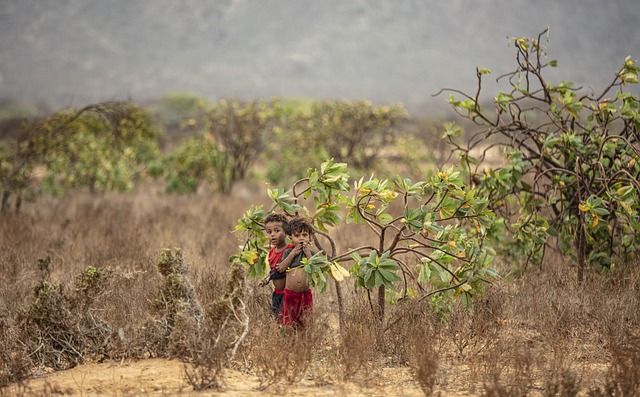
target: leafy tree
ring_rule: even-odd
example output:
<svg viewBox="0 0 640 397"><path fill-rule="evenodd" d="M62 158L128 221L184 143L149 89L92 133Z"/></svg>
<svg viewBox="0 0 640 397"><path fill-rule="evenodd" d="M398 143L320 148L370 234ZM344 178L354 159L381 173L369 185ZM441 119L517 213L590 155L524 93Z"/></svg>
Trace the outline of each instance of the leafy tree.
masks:
<svg viewBox="0 0 640 397"><path fill-rule="evenodd" d="M66 110L57 112L42 119L26 120L17 136L6 140L0 147L0 180L3 192L1 209L6 210L12 195L16 195L16 211L19 210L22 194L29 189L34 189L35 180L34 175L36 169L41 166L45 172L45 188L56 191L72 187L89 187L92 191L125 190L132 187L132 181L145 169L145 164L158 154L156 140L159 133L152 125L152 121L148 113L136 105L125 102L105 102L86 106L79 110Z"/></svg>
<svg viewBox="0 0 640 397"><path fill-rule="evenodd" d="M483 282L489 282L498 275L490 266L493 252L483 243L487 235L496 232L487 228L494 223L493 213L487 209L488 200L476 197L476 191L465 188L459 173L453 169L441 171L430 180L414 183L407 179L398 178L394 183L372 177L368 180L360 179L350 188L346 165L328 160L318 169L309 169L307 177L296 182L290 190L270 189L267 194L274 203L271 208L251 207L238 222L235 230L245 234L246 240L242 250L229 260L249 266L249 275L259 277L264 274L267 249L267 241L262 229L264 218L268 213L278 210L291 214L302 213L311 217L322 241L317 238L316 245L323 251L305 264L310 284L322 290L326 287L326 274L340 281L345 275L340 273L341 263L351 263L349 271L354 277L357 287L378 293L377 314L385 320L385 291L400 286L404 298L410 298L411 284L417 289L419 301L430 297L434 305L444 307L458 297L470 303L472 297L482 291ZM328 230L346 223L354 223L361 226L364 237L370 229L375 233L374 240L338 253L338 246ZM341 292L338 285L338 298L342 320ZM399 205L400 211L392 210Z"/></svg>
<svg viewBox="0 0 640 397"><path fill-rule="evenodd" d="M45 178L45 188L53 191L71 188L88 187L92 193L111 190L124 191L132 189L135 181L146 169L148 164L159 156L157 141L159 134L150 115L146 110L130 104L108 104L86 111L72 121L66 124L67 135L55 138L53 144L57 149L44 158L47 171ZM75 111L65 111L54 116L62 123L75 117ZM62 141L55 142L56 138Z"/></svg>
<svg viewBox="0 0 640 397"><path fill-rule="evenodd" d="M163 172L167 182L167 191L175 193L194 193L204 183L215 183L217 179L220 168L221 155L218 148L210 134L185 139L164 158L159 168L154 171L156 177Z"/></svg>
<svg viewBox="0 0 640 397"><path fill-rule="evenodd" d="M361 169L369 168L386 153L397 157L399 152L395 147L386 151L381 149L384 144L391 145L400 123L406 116L406 111L400 107L376 107L364 101L318 102L282 101L242 103L238 101L225 99L210 107L199 102L192 104L205 114L204 120L197 116L188 119L188 125L195 130L205 131L203 135L182 145L172 155L171 165L165 164L163 172L170 172L169 166L181 168L177 173L188 179L187 183L192 180L201 180L203 155L207 152L209 175L213 177L219 191L228 193L236 182L244 178L247 172L259 157L266 165L266 178L273 183L290 183L304 176L310 162L321 162L332 154L340 158L353 159ZM211 137L217 150L216 156L211 151ZM199 148L195 142L200 142L205 147ZM196 152L189 154L187 147ZM305 157L299 154L304 149ZM194 187L185 187L190 192Z"/></svg>
<svg viewBox="0 0 640 397"><path fill-rule="evenodd" d="M323 102L315 102L312 106L310 114L302 125L312 139L316 141L318 145L326 149L329 156L339 162L346 162L357 169L362 170L368 170L375 169L376 162L383 154L385 148L392 144L401 124L409 116L405 108L399 105L375 107L370 101L327 101Z"/></svg>
<svg viewBox="0 0 640 397"><path fill-rule="evenodd" d="M607 268L627 260L640 247L638 211L640 184L640 118L638 97L630 90L630 86L638 83L638 68L630 58L626 59L607 87L597 94L566 81L555 84L547 80L543 74L544 68L557 66L555 60L548 61L546 50L541 43L547 29L535 38L513 38L517 68L499 77L497 81L506 81L510 90L495 94L491 107L480 106L483 78L491 72L486 69L477 69L478 88L475 94L469 94L453 89L445 89L451 93L450 103L462 116L483 127L464 144L455 143L456 131L452 128L445 130L445 135L461 155L461 162L468 171L469 181L477 185L480 193L488 197L492 207L507 223L509 238L505 242L514 256L537 262L542 260L546 247L552 247L553 236L560 251L575 256L578 264L577 279L582 281L586 264ZM487 160L501 148L505 158L504 164L494 168L486 165Z"/></svg>
<svg viewBox="0 0 640 397"><path fill-rule="evenodd" d="M163 175L167 179L167 191L182 193L193 192L204 183L211 183L221 193L230 193L235 183L245 178L246 174L263 152L269 152L277 161L273 163L283 166L272 138L281 136L279 125L286 117L282 116L286 112L277 99L271 102L259 101L244 103L234 99L224 99L213 105L208 105L205 101L178 97L176 107L180 106L181 114L185 116L194 116L180 122L183 127L187 126L194 131L200 131L197 135L182 139L154 169L154 177ZM189 104L195 107L188 112L184 107Z"/></svg>
<svg viewBox="0 0 640 397"><path fill-rule="evenodd" d="M318 164L329 157L327 150L319 140L312 134L308 130L311 114L311 109L315 106L313 101L287 100L280 103L276 111L277 124L272 133L268 135L268 139L261 159L266 163L266 177L269 182L275 184L289 184L306 176L309 164Z"/></svg>
<svg viewBox="0 0 640 397"><path fill-rule="evenodd" d="M280 102L256 101L242 104L241 101L224 99L207 111L207 123L206 130L214 137L219 153L217 180L218 188L221 192L229 193L234 184L244 178L248 170L254 163L265 146L265 141L275 126L276 121L275 114Z"/></svg>

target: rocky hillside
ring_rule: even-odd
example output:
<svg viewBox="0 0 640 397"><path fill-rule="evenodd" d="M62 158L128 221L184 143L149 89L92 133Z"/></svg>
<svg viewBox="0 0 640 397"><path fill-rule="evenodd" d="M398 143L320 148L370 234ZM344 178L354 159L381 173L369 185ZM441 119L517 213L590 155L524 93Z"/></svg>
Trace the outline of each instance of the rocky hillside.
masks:
<svg viewBox="0 0 640 397"><path fill-rule="evenodd" d="M549 56L560 61L553 78L604 85L628 55L640 59L640 3L636 0L473 0L428 1L424 0L325 0L321 1L299 0L99 0L4 0L0 2L0 99L40 100L57 106L78 106L90 101L131 98L140 102L170 92L191 92L213 99L230 95L243 98L290 96L365 98L383 102L426 103L442 87L473 88L476 66L488 67L497 75L513 68L513 49L507 46L507 36L533 36L550 25Z"/></svg>

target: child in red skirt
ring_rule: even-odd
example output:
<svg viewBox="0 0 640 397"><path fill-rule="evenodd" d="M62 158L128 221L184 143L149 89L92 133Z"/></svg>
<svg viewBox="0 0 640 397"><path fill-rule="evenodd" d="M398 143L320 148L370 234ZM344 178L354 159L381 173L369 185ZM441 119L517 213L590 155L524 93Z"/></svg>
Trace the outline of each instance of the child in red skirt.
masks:
<svg viewBox="0 0 640 397"><path fill-rule="evenodd" d="M312 293L307 280L307 275L302 266L302 258L310 258L316 253L310 249L310 244L313 238L315 231L309 219L300 217L290 221L289 225L290 235L294 247L283 252L283 259L277 266L278 271L283 273L286 272L286 280L283 299L282 315L280 319L280 323L283 327L292 328L304 327L312 321L313 305Z"/></svg>

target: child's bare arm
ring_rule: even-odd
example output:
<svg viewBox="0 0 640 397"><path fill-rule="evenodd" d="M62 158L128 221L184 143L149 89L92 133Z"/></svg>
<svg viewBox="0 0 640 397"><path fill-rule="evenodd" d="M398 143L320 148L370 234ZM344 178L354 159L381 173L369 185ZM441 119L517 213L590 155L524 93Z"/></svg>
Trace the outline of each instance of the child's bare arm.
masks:
<svg viewBox="0 0 640 397"><path fill-rule="evenodd" d="M294 257L296 256L293 251L276 266L278 271L282 273L283 273L288 269L292 262Z"/></svg>
<svg viewBox="0 0 640 397"><path fill-rule="evenodd" d="M270 275L268 275L260 281L259 286L266 286L270 281Z"/></svg>
<svg viewBox="0 0 640 397"><path fill-rule="evenodd" d="M303 249L301 245L298 245L293 248L285 258L276 266L277 270L283 273L287 270L293 261L293 260L302 250Z"/></svg>

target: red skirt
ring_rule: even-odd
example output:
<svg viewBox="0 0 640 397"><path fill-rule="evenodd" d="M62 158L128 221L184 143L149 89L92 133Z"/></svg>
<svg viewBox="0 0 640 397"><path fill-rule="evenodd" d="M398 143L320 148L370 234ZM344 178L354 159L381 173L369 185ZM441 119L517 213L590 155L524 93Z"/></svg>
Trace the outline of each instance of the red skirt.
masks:
<svg viewBox="0 0 640 397"><path fill-rule="evenodd" d="M313 301L311 289L307 289L306 291L301 293L295 292L285 288L283 300L282 313L280 324L286 327L303 327L312 321L312 313Z"/></svg>

